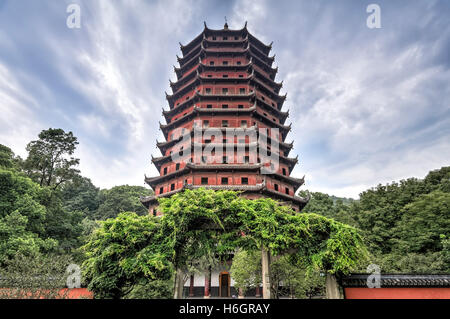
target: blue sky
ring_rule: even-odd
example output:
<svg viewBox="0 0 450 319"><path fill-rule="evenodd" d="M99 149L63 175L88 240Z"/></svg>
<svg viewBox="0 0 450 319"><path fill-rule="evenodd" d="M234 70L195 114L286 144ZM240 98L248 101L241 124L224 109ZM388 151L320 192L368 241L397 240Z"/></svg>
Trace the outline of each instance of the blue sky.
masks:
<svg viewBox="0 0 450 319"><path fill-rule="evenodd" d="M58 127L74 132L80 143L76 154L81 160L80 171L101 188L122 184L143 185L144 174L153 175L158 174L150 162L150 154L159 155L154 142L163 139L157 122L162 121L161 108L167 108L164 91L170 92L169 79L176 80L172 65L177 65L176 54L181 55L178 42L186 44L202 31L205 20L210 28L221 29L226 15L231 29L240 29L248 20L248 29L265 43L274 41L272 54L276 54L275 66L279 67L277 81L285 80L281 94L289 93L283 109L291 111L287 123L293 122L293 129L286 139L295 141L292 156L299 155L300 162L292 173L298 177L306 175L306 189L357 198L360 192L377 184L414 176L423 178L427 172L450 164L450 4L447 0L399 1L209 1L106 1L0 0L0 143L10 146L17 155L26 156L25 147L43 129ZM66 8L72 2L81 6L81 29L68 29ZM368 29L366 8L372 2L381 7L381 29Z"/></svg>

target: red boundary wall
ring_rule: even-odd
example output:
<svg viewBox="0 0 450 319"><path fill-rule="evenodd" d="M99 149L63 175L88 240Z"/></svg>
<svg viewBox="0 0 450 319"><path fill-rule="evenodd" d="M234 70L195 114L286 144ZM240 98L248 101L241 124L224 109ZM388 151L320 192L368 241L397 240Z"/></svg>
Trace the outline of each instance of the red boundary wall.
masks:
<svg viewBox="0 0 450 319"><path fill-rule="evenodd" d="M376 288L346 287L344 289L345 295L345 299L450 299L450 288L423 288L419 287L401 288L391 287L393 288Z"/></svg>

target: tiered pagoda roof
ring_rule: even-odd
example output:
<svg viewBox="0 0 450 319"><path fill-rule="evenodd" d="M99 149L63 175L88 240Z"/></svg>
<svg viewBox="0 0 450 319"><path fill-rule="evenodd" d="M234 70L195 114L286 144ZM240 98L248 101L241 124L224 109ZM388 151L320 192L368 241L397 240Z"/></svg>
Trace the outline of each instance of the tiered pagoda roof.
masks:
<svg viewBox="0 0 450 319"><path fill-rule="evenodd" d="M240 30L230 30L227 24L220 30L209 29L205 23L203 31L187 45L179 44L183 56L177 58L180 67L173 67L178 80L170 83L172 94L165 94L170 109L163 109L162 113L166 123L159 125L166 141L156 142L163 156L152 157L152 161L161 174L157 177L145 177L145 181L154 189L155 195L140 199L149 209L149 213L156 213L157 202L158 198L166 197L186 189L193 189L201 187L218 190L225 189L240 191L252 198L262 196L272 197L291 206L296 210L301 210L310 199L294 195L305 179L294 178L290 175L299 158L288 157L294 143L285 143L286 137L293 127L285 124L290 112L282 110L287 95L279 95L284 83L275 80L278 69L272 66L276 55L269 56L273 44L267 45L260 41L247 30L247 24ZM276 138L280 149L275 150L279 164L276 171L263 172L263 168L268 165L258 157L255 163L249 161L252 152L266 154ZM199 149L203 149L226 150L223 161L215 157L208 160L202 159L198 164L192 155ZM200 129L204 132L215 131L223 140L202 139L194 142L194 129ZM225 137L238 130L258 137L257 141L243 139L229 140ZM184 154L189 154L181 161L173 162L172 153L180 151L180 145ZM280 134L278 137L261 129L277 128ZM245 155L245 162L238 158L238 149ZM230 149L234 152L232 158L227 158ZM183 136L175 135L181 128ZM181 146L188 136L190 142Z"/></svg>

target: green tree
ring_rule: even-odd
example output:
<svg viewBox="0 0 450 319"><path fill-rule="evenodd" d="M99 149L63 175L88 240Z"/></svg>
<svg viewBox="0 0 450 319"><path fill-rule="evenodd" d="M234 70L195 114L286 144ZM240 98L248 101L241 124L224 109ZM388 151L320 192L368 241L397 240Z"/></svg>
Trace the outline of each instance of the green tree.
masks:
<svg viewBox="0 0 450 319"><path fill-rule="evenodd" d="M78 144L77 139L71 131L67 133L61 129L50 129L41 131L38 140L32 141L27 145L28 156L24 163L24 168L28 175L41 186L50 186L55 189L63 183L70 180L79 174L79 170L73 168L79 164L79 159L72 156Z"/></svg>
<svg viewBox="0 0 450 319"><path fill-rule="evenodd" d="M59 243L58 248L61 253L69 253L78 248L83 244L81 236L83 231L82 221L85 217L84 213L80 211L67 211L64 207L60 192L59 190L53 190L47 187L41 192L41 197L40 201L47 211L45 226L45 236L47 237L56 239Z"/></svg>
<svg viewBox="0 0 450 319"><path fill-rule="evenodd" d="M261 285L262 278L261 277L261 255L260 251L252 250L247 251L243 250L238 250L234 255L231 266L230 271L231 276L235 282L235 287L242 290L243 293L247 292L248 290L253 289Z"/></svg>
<svg viewBox="0 0 450 319"><path fill-rule="evenodd" d="M22 160L20 157L16 157L10 148L4 145L0 144L0 167L6 168L9 169L19 169Z"/></svg>
<svg viewBox="0 0 450 319"><path fill-rule="evenodd" d="M83 212L86 217L93 219L98 209L101 202L99 196L100 190L92 183L90 179L85 177L79 176L75 176L72 181L63 184L61 188L61 197L63 204L64 209L70 212L77 211Z"/></svg>
<svg viewBox="0 0 450 319"><path fill-rule="evenodd" d="M121 186L116 186L108 190L102 190L99 195L100 204L96 213L95 214L95 219L104 220L116 217L118 213L128 211L135 212L139 215L144 215L149 213L140 201L140 196L147 196L153 193L151 190L140 186L135 186L123 185Z"/></svg>
<svg viewBox="0 0 450 319"><path fill-rule="evenodd" d="M96 298L117 298L138 297L166 298L172 296L172 282L173 268L170 261L173 254L172 250L166 244L165 235L161 230L161 223L159 218L150 216L139 216L133 212L125 212L118 215L116 219L111 219L101 222L100 228L96 229L88 242L83 248L87 258L83 265L84 273L89 284L88 288L94 292ZM152 290L148 287L158 287L158 290ZM139 292L145 294L139 296Z"/></svg>
<svg viewBox="0 0 450 319"><path fill-rule="evenodd" d="M36 256L43 252L52 251L56 246L58 242L53 239L41 239L37 234L27 230L28 222L28 218L22 215L17 211L15 211L4 217L0 218L0 266L4 266L9 260L18 254L22 254L26 256Z"/></svg>
<svg viewBox="0 0 450 319"><path fill-rule="evenodd" d="M325 277L320 277L320 272L316 270L312 271L300 266L294 261L292 257L288 255L284 255L279 258L275 258L271 263L271 278L272 286L271 288L274 298L277 299L282 296L288 296L291 298L295 298L299 299L304 298L310 298L314 296L323 294L325 286Z"/></svg>

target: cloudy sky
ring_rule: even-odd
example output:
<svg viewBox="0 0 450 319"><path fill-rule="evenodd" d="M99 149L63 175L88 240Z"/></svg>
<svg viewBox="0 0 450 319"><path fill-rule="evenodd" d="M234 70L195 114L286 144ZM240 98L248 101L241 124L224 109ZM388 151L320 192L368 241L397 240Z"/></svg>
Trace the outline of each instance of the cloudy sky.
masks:
<svg viewBox="0 0 450 319"><path fill-rule="evenodd" d="M276 54L275 66L279 67L277 81L285 80L281 94L289 93L283 109L289 109L293 129L286 141L295 140L292 155L299 155L300 162L292 173L298 177L306 175L306 188L342 196L357 198L360 192L370 187L413 176L423 178L428 171L450 164L450 5L448 0L399 1L268 1L167 1L108 1L0 0L0 143L11 147L16 154L26 157L25 146L42 130L50 127L73 131L80 143L76 154L81 160L80 170L98 186L107 187L122 184L143 185L144 174L153 175L158 174L150 162L150 155L160 156L155 146L156 139L163 140L157 121L162 121L161 108L167 108L164 91L170 92L169 79L176 80L172 65L176 65L176 54L181 55L178 42L186 44L202 31L204 20L212 29L222 29L226 15L231 29L240 29L248 20L248 30L267 44L274 40L272 54ZM70 29L66 26L67 6L75 2L81 6L81 29ZM366 8L372 2L381 7L381 29L369 29L366 24L367 17Z"/></svg>

